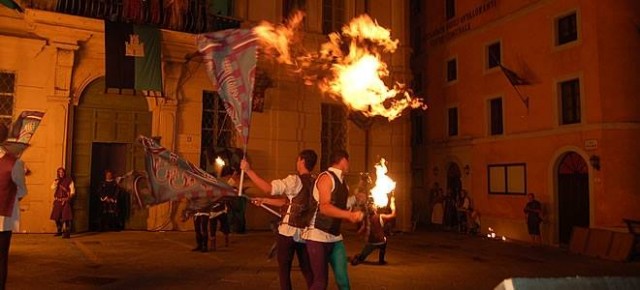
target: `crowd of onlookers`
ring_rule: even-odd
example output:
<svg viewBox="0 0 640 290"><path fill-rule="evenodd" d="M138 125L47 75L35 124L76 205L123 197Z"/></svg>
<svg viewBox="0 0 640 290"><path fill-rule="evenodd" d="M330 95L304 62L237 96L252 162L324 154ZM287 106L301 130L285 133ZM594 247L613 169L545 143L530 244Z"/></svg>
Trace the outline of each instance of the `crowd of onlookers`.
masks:
<svg viewBox="0 0 640 290"><path fill-rule="evenodd" d="M447 231L457 231L461 233L476 234L480 233L480 214L473 206L472 200L467 191L463 189L459 190L455 190L449 187L445 195L444 192L437 182L436 182L431 190L430 198L432 211L431 218L431 223Z"/></svg>

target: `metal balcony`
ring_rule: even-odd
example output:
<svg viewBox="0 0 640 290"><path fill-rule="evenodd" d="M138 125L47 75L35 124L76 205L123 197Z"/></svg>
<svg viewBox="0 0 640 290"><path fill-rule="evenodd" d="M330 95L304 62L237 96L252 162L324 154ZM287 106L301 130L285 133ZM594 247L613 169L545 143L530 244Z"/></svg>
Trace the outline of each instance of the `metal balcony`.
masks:
<svg viewBox="0 0 640 290"><path fill-rule="evenodd" d="M240 27L242 21L231 17L209 13L206 8L206 0L171 1L167 0L71 0L43 1L32 0L21 2L27 8L44 10L73 15L142 25L152 25L160 28L191 33L202 33ZM176 7L177 3L182 3L180 7Z"/></svg>

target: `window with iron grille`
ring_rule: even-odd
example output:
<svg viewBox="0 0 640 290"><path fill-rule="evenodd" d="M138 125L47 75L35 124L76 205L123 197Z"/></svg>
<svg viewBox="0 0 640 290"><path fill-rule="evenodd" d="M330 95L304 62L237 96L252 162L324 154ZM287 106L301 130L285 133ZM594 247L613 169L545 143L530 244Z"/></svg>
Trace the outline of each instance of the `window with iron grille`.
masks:
<svg viewBox="0 0 640 290"><path fill-rule="evenodd" d="M562 17L557 20L557 29L556 27L557 35L557 45L562 45L574 41L576 41L578 36L577 31L577 17L575 12L571 14L563 17Z"/></svg>
<svg viewBox="0 0 640 290"><path fill-rule="evenodd" d="M487 68L490 69L500 65L501 61L501 46L500 42L496 42L487 46Z"/></svg>
<svg viewBox="0 0 640 290"><path fill-rule="evenodd" d="M346 15L345 6L345 0L323 0L322 15L322 26L323 34L328 34L332 32L339 32L344 24Z"/></svg>
<svg viewBox="0 0 640 290"><path fill-rule="evenodd" d="M342 105L326 104L322 104L321 109L322 118L321 139L321 148L322 152L321 159L321 170L327 169L330 164L329 157L331 153L336 150L346 150L346 110Z"/></svg>
<svg viewBox="0 0 640 290"><path fill-rule="evenodd" d="M446 75L447 82L451 82L457 80L457 58L456 60L455 58L448 61L447 60L446 70L447 68Z"/></svg>
<svg viewBox="0 0 640 290"><path fill-rule="evenodd" d="M559 86L560 90L561 106L561 125L580 123L581 119L580 94L579 81L580 80L576 79L561 82Z"/></svg>
<svg viewBox="0 0 640 290"><path fill-rule="evenodd" d="M4 71L0 71L0 122L4 123L5 125L10 126L12 120L14 103L15 85L15 74L11 72Z"/></svg>
<svg viewBox="0 0 640 290"><path fill-rule="evenodd" d="M446 20L449 20L455 17L455 0L445 0L445 10Z"/></svg>
<svg viewBox="0 0 640 290"><path fill-rule="evenodd" d="M233 123L226 111L222 100L217 92L204 91L202 101L203 106L202 111L201 136L201 148L200 167L206 169L210 168L214 158L215 152L223 148L229 148L233 146L234 132L234 128Z"/></svg>
<svg viewBox="0 0 640 290"><path fill-rule="evenodd" d="M499 135L503 134L503 116L502 99L500 98L490 99L490 135Z"/></svg>
<svg viewBox="0 0 640 290"><path fill-rule="evenodd" d="M453 107L448 109L448 135L451 136L457 136L458 134L458 111L457 107Z"/></svg>

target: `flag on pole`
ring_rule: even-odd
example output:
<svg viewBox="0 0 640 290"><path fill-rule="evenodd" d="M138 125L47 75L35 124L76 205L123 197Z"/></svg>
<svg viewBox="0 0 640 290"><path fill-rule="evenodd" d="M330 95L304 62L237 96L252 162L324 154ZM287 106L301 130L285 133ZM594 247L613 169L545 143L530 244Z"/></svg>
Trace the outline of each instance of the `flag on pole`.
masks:
<svg viewBox="0 0 640 290"><path fill-rule="evenodd" d="M237 190L233 187L224 182L218 180L203 170L159 145L153 139L143 136L139 136L138 140L144 147L146 153L145 164L147 184L148 189L145 193L143 184L134 184L142 179L139 178L146 176L138 174L134 174L123 180L122 187L127 186L143 193L137 200L137 203L147 206L186 198L190 199L201 198L217 199L224 196L237 196ZM126 185L128 181L135 182L132 184Z"/></svg>
<svg viewBox="0 0 640 290"><path fill-rule="evenodd" d="M37 111L23 111L11 126L7 140L0 145L17 157L20 157L23 152L27 148L32 137L42 120L44 113Z"/></svg>
<svg viewBox="0 0 640 290"><path fill-rule="evenodd" d="M529 109L529 96L523 96L521 92L519 91L518 86L531 85L530 81L526 79L521 77L515 72L509 69L503 65L499 64L501 70L507 78L509 82L512 86L527 109Z"/></svg>
<svg viewBox="0 0 640 290"><path fill-rule="evenodd" d="M198 51L202 54L210 79L218 85L220 95L225 104L227 112L243 140L245 149L248 141L252 107L252 102L257 56L256 52L257 46L257 38L250 29L231 29L198 35L197 40Z"/></svg>
<svg viewBox="0 0 640 290"><path fill-rule="evenodd" d="M500 67L502 71L509 81L512 86L530 85L532 83L531 82L521 77L515 72L509 69L501 64L499 64Z"/></svg>

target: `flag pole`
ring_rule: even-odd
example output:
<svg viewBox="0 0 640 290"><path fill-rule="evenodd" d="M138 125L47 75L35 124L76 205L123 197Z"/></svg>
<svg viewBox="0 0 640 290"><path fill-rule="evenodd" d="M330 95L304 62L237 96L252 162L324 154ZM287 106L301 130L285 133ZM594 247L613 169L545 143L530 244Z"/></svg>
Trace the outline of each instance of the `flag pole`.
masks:
<svg viewBox="0 0 640 290"><path fill-rule="evenodd" d="M280 214L274 210L263 204L261 205L260 206L272 214L278 217L279 218L283 217Z"/></svg>
<svg viewBox="0 0 640 290"><path fill-rule="evenodd" d="M245 172L244 169L241 169L240 180L239 182L238 193L239 196L242 196L244 179ZM243 152L243 159L246 159L247 145L245 141Z"/></svg>
<svg viewBox="0 0 640 290"><path fill-rule="evenodd" d="M516 86L512 84L512 86L515 90L521 100L525 106L527 110L528 113L529 111L529 98L527 96L523 96L520 91Z"/></svg>

